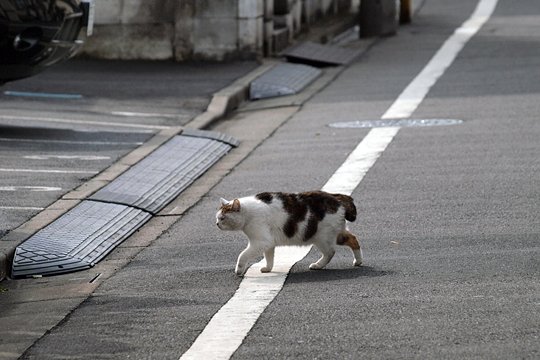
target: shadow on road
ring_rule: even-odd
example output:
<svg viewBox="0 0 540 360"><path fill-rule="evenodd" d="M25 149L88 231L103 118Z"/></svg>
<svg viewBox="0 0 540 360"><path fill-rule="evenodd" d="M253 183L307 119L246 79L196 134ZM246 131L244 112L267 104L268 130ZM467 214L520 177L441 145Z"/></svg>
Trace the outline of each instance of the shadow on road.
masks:
<svg viewBox="0 0 540 360"><path fill-rule="evenodd" d="M362 266L360 267L342 269L327 269L314 271L310 270L303 272L295 272L290 274L287 280L288 283L324 282L352 279L362 277L379 277L393 274L395 272L387 271L368 266Z"/></svg>

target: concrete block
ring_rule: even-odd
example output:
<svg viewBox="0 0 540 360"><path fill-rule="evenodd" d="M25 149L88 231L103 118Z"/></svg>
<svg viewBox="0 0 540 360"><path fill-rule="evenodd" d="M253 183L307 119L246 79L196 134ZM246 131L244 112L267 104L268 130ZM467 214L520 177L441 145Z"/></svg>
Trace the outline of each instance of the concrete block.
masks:
<svg viewBox="0 0 540 360"><path fill-rule="evenodd" d="M274 13L274 0L264 0L264 16L265 20L269 20L273 19Z"/></svg>
<svg viewBox="0 0 540 360"><path fill-rule="evenodd" d="M264 11L265 1L263 0L238 0L238 18L256 18L260 17L264 15Z"/></svg>
<svg viewBox="0 0 540 360"><path fill-rule="evenodd" d="M136 59L155 60L164 60L173 58L172 45L174 28L172 24L142 24L125 25L100 25L95 27L94 31L94 35L88 38L82 50L84 54L94 57L106 59L111 59L132 60Z"/></svg>
<svg viewBox="0 0 540 360"><path fill-rule="evenodd" d="M301 20L304 25L305 23L308 27L314 20L314 0L302 0L301 4L302 8L302 15L301 13L302 18Z"/></svg>
<svg viewBox="0 0 540 360"><path fill-rule="evenodd" d="M95 9L95 24L98 25L105 24L103 25L114 24L119 24L121 20L122 5L123 1L121 0L100 0L98 4L96 4Z"/></svg>
<svg viewBox="0 0 540 360"><path fill-rule="evenodd" d="M222 61L227 59L237 50L238 38L238 18L200 18L194 20L194 24L192 32L193 53L194 59Z"/></svg>
<svg viewBox="0 0 540 360"><path fill-rule="evenodd" d="M273 53L277 54L284 50L284 49L288 47L289 43L289 39L290 37L288 28L285 27L283 28L274 29L273 36Z"/></svg>
<svg viewBox="0 0 540 360"><path fill-rule="evenodd" d="M293 24L293 32L295 35L299 33L301 29L302 21L302 6L301 2L296 2L292 8L291 11L292 20Z"/></svg>
<svg viewBox="0 0 540 360"><path fill-rule="evenodd" d="M333 8L333 0L321 0L320 3L320 9L322 14L325 15L326 15L332 12Z"/></svg>
<svg viewBox="0 0 540 360"><path fill-rule="evenodd" d="M239 47L241 51L249 51L255 53L262 53L263 41L263 17L261 16L257 18L239 19L238 22L238 41Z"/></svg>
<svg viewBox="0 0 540 360"><path fill-rule="evenodd" d="M200 18L231 18L229 19L237 18L239 13L238 4L239 6L239 0L197 0L194 1L195 11L195 17Z"/></svg>
<svg viewBox="0 0 540 360"><path fill-rule="evenodd" d="M364 38L376 36L387 36L396 34L399 22L399 0L381 0L376 2L370 2L362 1L360 5L360 37Z"/></svg>
<svg viewBox="0 0 540 360"><path fill-rule="evenodd" d="M297 1L298 0L274 0L274 14L277 15L284 15L290 13L292 8Z"/></svg>
<svg viewBox="0 0 540 360"><path fill-rule="evenodd" d="M265 56L269 56L273 55L273 39L274 25L273 20L266 20L264 21L263 32L263 48L264 54Z"/></svg>
<svg viewBox="0 0 540 360"><path fill-rule="evenodd" d="M291 13L284 15L276 15L274 18L274 23L277 28L284 28L288 29L288 37L289 35L288 41L290 42L292 41L294 36L294 31L293 16Z"/></svg>
<svg viewBox="0 0 540 360"><path fill-rule="evenodd" d="M171 0L156 0L152 1L142 0L130 0L123 2L121 17L121 22L125 24L140 24L163 23L167 22L171 24L174 20L175 3Z"/></svg>

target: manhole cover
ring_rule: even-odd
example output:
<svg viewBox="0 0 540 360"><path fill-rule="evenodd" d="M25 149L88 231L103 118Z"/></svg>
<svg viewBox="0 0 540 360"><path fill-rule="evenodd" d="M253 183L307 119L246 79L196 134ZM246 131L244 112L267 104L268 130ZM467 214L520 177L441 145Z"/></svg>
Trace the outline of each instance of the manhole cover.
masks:
<svg viewBox="0 0 540 360"><path fill-rule="evenodd" d="M445 126L461 124L464 121L457 119L382 119L380 120L368 120L358 121L338 122L329 124L328 127L339 128L363 128L386 127L416 127L439 126Z"/></svg>

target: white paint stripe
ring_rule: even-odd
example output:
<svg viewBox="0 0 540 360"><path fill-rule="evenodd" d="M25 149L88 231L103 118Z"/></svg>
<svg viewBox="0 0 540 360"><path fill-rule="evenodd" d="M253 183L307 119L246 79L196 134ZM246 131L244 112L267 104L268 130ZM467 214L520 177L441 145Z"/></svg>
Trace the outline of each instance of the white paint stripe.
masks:
<svg viewBox="0 0 540 360"><path fill-rule="evenodd" d="M33 173L40 173L63 174L87 174L94 175L98 173L97 171L75 170L64 170L42 169L20 169L4 168L0 168L0 172L10 172Z"/></svg>
<svg viewBox="0 0 540 360"><path fill-rule="evenodd" d="M398 98L384 114L381 119L400 118L410 117L423 100L431 88L455 59L465 45L478 31L489 18L495 9L498 0L481 0L471 17L447 39L443 45L430 61L411 83L405 88Z"/></svg>
<svg viewBox="0 0 540 360"><path fill-rule="evenodd" d="M94 141L77 141L63 140L41 139L32 139L10 138L0 138L0 141L7 142L21 142L44 143L49 143L68 144L72 144L95 145L120 145L139 146L143 144L143 142L116 142Z"/></svg>
<svg viewBox="0 0 540 360"><path fill-rule="evenodd" d="M76 125L94 125L106 127L119 127L123 128L146 129L152 129L159 130L168 129L172 126L153 125L141 124L128 124L124 123L104 122L84 120L76 120L56 118L42 117L25 116L5 115L0 115L0 120L32 121L62 123Z"/></svg>
<svg viewBox="0 0 540 360"><path fill-rule="evenodd" d="M0 206L0 210L13 210L32 211L41 211L45 209L46 208L40 207L20 207L4 206Z"/></svg>
<svg viewBox="0 0 540 360"><path fill-rule="evenodd" d="M332 176L323 187L322 190L329 192L335 192L350 195L362 180L364 176L373 165L397 133L400 128L391 127L386 128L374 128L369 132L353 151L341 166Z"/></svg>
<svg viewBox="0 0 540 360"><path fill-rule="evenodd" d="M250 267L234 296L216 313L189 349L179 359L229 359L238 348L257 320L260 315L280 291L292 266L305 257L310 250L310 247L292 247L283 252L281 248L276 248L274 271L269 274L260 273L259 268L263 266L264 260ZM351 194L400 129L398 128L376 128L371 130L324 186L322 190ZM465 43L464 38L453 35L450 39L455 39L447 46L448 40L418 76L412 82L385 113L382 118L407 117L414 112L433 85L455 58ZM467 33L471 37L489 17L498 0L482 0L471 18L463 24L464 30L458 29L455 34ZM477 27L470 27L475 23ZM452 53L447 48L453 49ZM443 57L449 56L450 60ZM459 46L453 43L458 42Z"/></svg>
<svg viewBox="0 0 540 360"><path fill-rule="evenodd" d="M130 117L150 117L172 118L176 119L180 116L176 114L158 113L150 113L132 112L118 111L115 111L111 112L112 115Z"/></svg>
<svg viewBox="0 0 540 360"><path fill-rule="evenodd" d="M35 160L48 160L52 159L67 160L77 160L92 161L105 160L109 160L111 157L107 156L85 155L28 155L23 157L24 159Z"/></svg>
<svg viewBox="0 0 540 360"><path fill-rule="evenodd" d="M33 186L0 186L0 191L11 191L9 192L18 191L23 191L42 192L61 191L62 189L58 187Z"/></svg>

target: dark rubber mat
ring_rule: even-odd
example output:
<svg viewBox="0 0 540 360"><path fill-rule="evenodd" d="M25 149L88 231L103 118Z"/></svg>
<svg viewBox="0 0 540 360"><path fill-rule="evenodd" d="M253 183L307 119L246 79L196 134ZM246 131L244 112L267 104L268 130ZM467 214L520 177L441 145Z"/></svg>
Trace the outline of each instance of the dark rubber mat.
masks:
<svg viewBox="0 0 540 360"><path fill-rule="evenodd" d="M83 201L74 208L18 246L15 252L12 268L12 277L22 277L36 275L48 275L65 273L89 268L93 266L119 244L150 219L151 215L141 210L121 205L89 201Z"/></svg>
<svg viewBox="0 0 540 360"><path fill-rule="evenodd" d="M297 63L301 63L315 66L342 65L348 64L360 54L360 50L346 48L334 45L326 45L310 42L304 42L289 49L285 50L282 54L289 61Z"/></svg>
<svg viewBox="0 0 540 360"><path fill-rule="evenodd" d="M298 64L293 64L284 63L275 66L254 80L250 85L250 99L254 100L296 94L316 79L321 74L321 70L310 66Z"/></svg>
<svg viewBox="0 0 540 360"><path fill-rule="evenodd" d="M231 144L213 138L214 134L207 134L212 138L181 135L175 137L102 189L89 198L93 200L121 204L138 208L156 214L232 148Z"/></svg>
<svg viewBox="0 0 540 360"><path fill-rule="evenodd" d="M24 277L36 275L52 275L90 268L105 256L164 207L239 142L233 138L219 133L195 130L187 130L181 135L173 138L95 194L88 200L82 202L17 247L15 252L12 270L12 277Z"/></svg>

